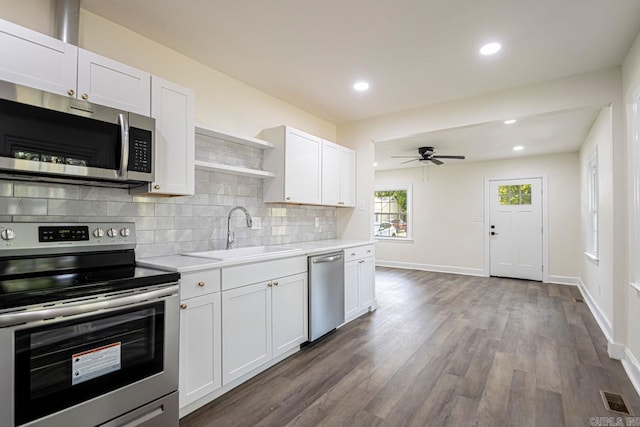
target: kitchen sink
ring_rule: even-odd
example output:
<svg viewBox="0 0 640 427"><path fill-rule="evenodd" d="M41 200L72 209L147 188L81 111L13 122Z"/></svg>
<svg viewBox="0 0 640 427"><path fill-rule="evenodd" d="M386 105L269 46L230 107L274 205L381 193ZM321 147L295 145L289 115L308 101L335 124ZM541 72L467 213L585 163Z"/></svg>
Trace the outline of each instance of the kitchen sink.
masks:
<svg viewBox="0 0 640 427"><path fill-rule="evenodd" d="M217 260L230 260L242 258L248 258L259 257L278 253L296 251L296 248L273 246L252 246L254 247L237 248L225 250L217 250L187 253L183 254L187 256L205 258Z"/></svg>

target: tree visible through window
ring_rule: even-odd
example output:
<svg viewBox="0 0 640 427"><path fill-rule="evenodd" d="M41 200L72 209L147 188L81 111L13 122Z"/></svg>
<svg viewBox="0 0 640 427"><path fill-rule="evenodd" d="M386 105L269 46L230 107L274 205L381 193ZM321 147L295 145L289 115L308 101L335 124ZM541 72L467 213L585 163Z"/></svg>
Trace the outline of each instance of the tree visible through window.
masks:
<svg viewBox="0 0 640 427"><path fill-rule="evenodd" d="M524 184L520 185L502 185L498 187L498 194L500 205L531 205L531 184Z"/></svg>
<svg viewBox="0 0 640 427"><path fill-rule="evenodd" d="M388 190L374 191L374 237L407 239L409 231L408 229L408 201L409 193L407 189L392 189Z"/></svg>

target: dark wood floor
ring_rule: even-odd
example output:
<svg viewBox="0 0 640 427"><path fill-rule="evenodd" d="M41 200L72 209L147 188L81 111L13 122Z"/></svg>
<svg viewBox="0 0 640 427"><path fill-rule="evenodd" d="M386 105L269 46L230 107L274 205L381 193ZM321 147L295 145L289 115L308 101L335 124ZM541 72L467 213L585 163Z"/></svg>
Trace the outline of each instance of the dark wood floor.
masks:
<svg viewBox="0 0 640 427"><path fill-rule="evenodd" d="M415 271L378 268L376 278L378 310L360 318L256 377L182 420L180 427L213 426L439 426L592 426L590 417L615 417L620 415L605 411L599 389L624 394L634 414L640 415L640 400L626 376L620 362L609 359L606 352L606 341L585 304L572 301L579 296L578 288L509 279L481 278Z"/></svg>

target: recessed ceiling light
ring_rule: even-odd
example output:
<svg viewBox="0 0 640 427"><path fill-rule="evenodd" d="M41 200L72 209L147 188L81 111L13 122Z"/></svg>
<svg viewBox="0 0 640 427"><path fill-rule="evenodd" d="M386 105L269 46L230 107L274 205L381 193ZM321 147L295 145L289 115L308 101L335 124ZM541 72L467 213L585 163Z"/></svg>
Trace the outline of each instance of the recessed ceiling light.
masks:
<svg viewBox="0 0 640 427"><path fill-rule="evenodd" d="M375 161L373 164L374 167L377 167L378 165L377 161L376 163Z"/></svg>
<svg viewBox="0 0 640 427"><path fill-rule="evenodd" d="M492 55L498 52L501 48L501 44L496 42L492 42L484 45L480 48L480 54L485 55Z"/></svg>
<svg viewBox="0 0 640 427"><path fill-rule="evenodd" d="M513 149L515 151L522 151L524 148L524 146L514 146Z"/></svg>
<svg viewBox="0 0 640 427"><path fill-rule="evenodd" d="M505 120L504 123L505 124L507 125L516 123L518 121L515 119L508 119L510 120Z"/></svg>
<svg viewBox="0 0 640 427"><path fill-rule="evenodd" d="M353 85L354 90L361 92L366 91L369 89L369 83L362 81L358 82Z"/></svg>

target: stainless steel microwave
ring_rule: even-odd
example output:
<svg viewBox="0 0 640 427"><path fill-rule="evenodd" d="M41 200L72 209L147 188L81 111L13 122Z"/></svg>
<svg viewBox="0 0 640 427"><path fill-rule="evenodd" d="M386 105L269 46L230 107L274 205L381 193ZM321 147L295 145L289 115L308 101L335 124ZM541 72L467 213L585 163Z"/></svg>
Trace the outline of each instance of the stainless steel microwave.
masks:
<svg viewBox="0 0 640 427"><path fill-rule="evenodd" d="M155 122L153 118L94 104L84 101L5 82L0 82L0 176L6 179L22 179L55 182L59 181L128 187L143 185L154 180Z"/></svg>

